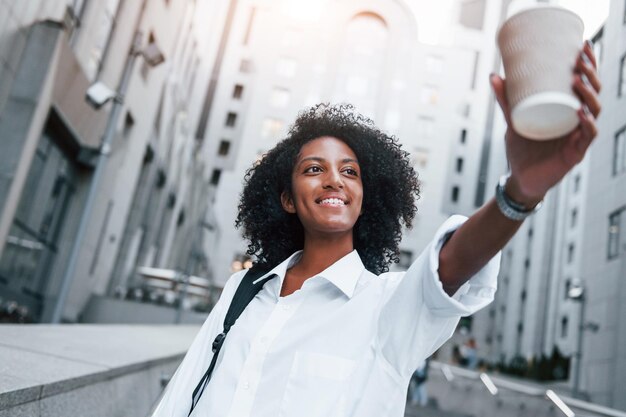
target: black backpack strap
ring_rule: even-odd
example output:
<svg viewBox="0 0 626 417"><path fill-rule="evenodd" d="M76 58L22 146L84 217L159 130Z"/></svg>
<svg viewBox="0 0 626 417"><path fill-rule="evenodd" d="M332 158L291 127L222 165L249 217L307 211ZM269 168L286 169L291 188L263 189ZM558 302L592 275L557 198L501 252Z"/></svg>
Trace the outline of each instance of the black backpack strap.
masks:
<svg viewBox="0 0 626 417"><path fill-rule="evenodd" d="M210 365L193 392L191 408L187 417L189 417L199 400L210 379L223 343L230 329L247 306L267 281L274 277L275 274L270 275L255 283L256 280L264 275L267 271L266 269L252 268L243 277L234 295L225 317L223 331L214 340L212 346L213 356Z"/></svg>

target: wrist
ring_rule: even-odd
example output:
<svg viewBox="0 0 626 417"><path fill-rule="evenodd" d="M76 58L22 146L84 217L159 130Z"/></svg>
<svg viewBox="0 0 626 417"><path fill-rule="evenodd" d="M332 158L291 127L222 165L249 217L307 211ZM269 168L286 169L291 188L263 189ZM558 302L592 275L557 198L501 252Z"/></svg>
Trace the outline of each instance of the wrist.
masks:
<svg viewBox="0 0 626 417"><path fill-rule="evenodd" d="M509 199L528 210L534 209L537 205L543 201L544 195L538 196L533 196L526 193L524 191L515 177L511 176L508 176L504 185L504 192Z"/></svg>

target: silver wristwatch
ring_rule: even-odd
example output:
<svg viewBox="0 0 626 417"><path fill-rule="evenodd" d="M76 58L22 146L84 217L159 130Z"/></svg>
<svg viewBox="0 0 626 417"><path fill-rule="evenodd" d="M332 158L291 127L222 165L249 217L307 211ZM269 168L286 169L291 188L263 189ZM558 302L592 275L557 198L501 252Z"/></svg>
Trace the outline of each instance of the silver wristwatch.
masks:
<svg viewBox="0 0 626 417"><path fill-rule="evenodd" d="M503 175L500 179L496 187L496 191L495 195L497 206L504 216L515 221L521 221L532 214L539 210L542 205L543 200L538 203L534 208L529 209L523 205L511 199L505 192L505 186L509 175Z"/></svg>

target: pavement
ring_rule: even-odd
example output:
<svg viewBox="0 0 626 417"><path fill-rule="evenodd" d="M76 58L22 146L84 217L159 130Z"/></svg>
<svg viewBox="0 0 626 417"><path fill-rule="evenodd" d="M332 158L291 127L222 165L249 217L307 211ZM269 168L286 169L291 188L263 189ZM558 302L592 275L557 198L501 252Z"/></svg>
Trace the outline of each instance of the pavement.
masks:
<svg viewBox="0 0 626 417"><path fill-rule="evenodd" d="M150 384L150 391L142 394L145 398L144 403L150 405L160 392L159 376L161 372L177 365L201 326L88 325L0 325L0 405L0 417L18 415L15 410L31 407L35 414L25 411L19 415L64 415L44 413L45 404L58 409L63 403L72 404L71 394L80 390L89 391L84 387L94 387L94 394L115 393L117 382L147 379L146 385Z"/></svg>

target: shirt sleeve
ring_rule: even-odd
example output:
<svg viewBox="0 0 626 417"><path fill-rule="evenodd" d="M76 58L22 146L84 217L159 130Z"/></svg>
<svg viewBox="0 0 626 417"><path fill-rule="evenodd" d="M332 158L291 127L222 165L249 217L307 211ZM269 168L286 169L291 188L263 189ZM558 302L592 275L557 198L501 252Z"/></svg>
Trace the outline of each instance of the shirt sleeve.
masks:
<svg viewBox="0 0 626 417"><path fill-rule="evenodd" d="M217 303L211 311L191 345L180 365L168 384L158 405L154 411L151 417L187 417L191 406L192 393L208 367L212 358L212 343L216 336L222 332L224 318L236 290L247 270L243 270L232 275L227 282Z"/></svg>
<svg viewBox="0 0 626 417"><path fill-rule="evenodd" d="M495 294L500 261L500 252L495 256L479 271L464 284L459 289L451 298L444 290L438 273L440 249L451 234L468 219L464 216L455 215L449 218L437 231L434 238L406 272L384 274L380 277L387 280L385 294L379 321L378 342L383 355L393 368L403 376L410 375L424 359L430 355L452 336L460 317L470 315L492 302Z"/></svg>

